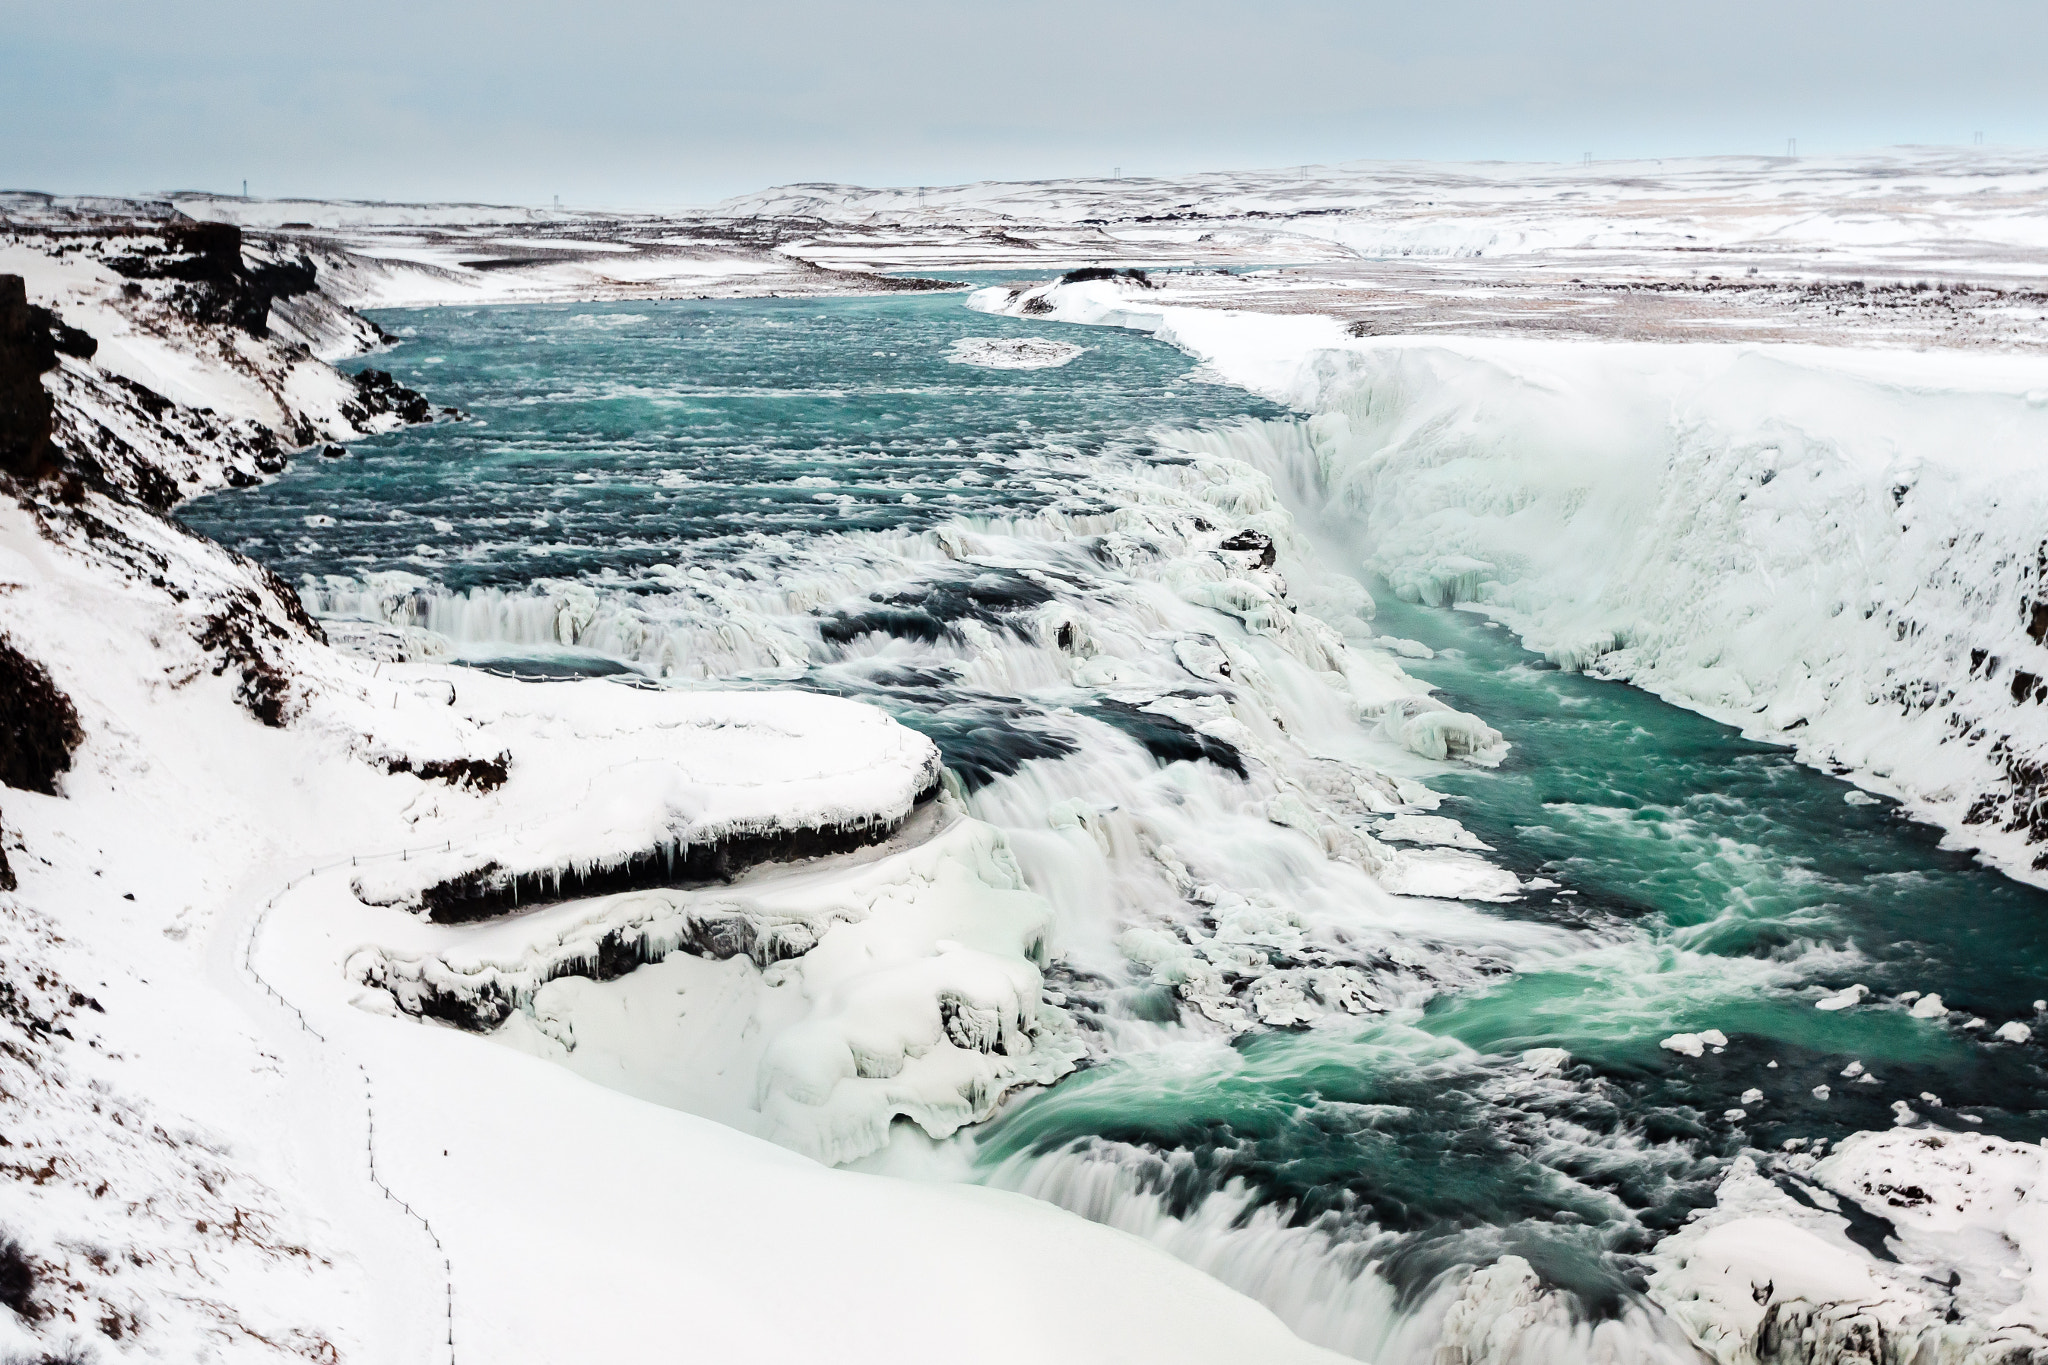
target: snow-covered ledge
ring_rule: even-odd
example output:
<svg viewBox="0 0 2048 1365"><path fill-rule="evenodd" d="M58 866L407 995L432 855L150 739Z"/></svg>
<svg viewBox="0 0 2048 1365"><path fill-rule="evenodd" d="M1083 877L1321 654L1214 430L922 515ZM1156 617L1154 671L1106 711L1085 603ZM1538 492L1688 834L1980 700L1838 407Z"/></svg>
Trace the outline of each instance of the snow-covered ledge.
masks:
<svg viewBox="0 0 2048 1365"><path fill-rule="evenodd" d="M939 754L931 741L867 705L803 692L689 693L631 687L601 680L539 686L473 674L447 680L444 668L395 665L392 691L416 704L387 718L336 713L333 724L377 731L401 753L504 754L506 774L477 833L442 850L360 873L355 892L370 903L418 908L441 923L473 920L534 904L618 891L723 879L757 863L842 852L884 839L939 785ZM449 701L442 715L416 701L440 691Z"/></svg>

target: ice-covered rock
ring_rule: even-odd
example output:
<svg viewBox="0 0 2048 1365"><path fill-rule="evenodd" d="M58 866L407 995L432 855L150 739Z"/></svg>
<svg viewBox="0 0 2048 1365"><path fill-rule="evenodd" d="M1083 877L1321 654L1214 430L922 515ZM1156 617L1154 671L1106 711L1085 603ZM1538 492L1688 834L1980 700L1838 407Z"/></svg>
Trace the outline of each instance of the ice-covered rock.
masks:
<svg viewBox="0 0 2048 1365"><path fill-rule="evenodd" d="M1726 1035L1718 1029L1709 1029L1694 1033L1678 1033L1662 1039L1659 1044L1661 1048L1694 1058L1702 1056L1708 1047L1723 1048L1729 1043Z"/></svg>
<svg viewBox="0 0 2048 1365"><path fill-rule="evenodd" d="M507 828L358 875L358 894L375 904L416 906L442 922L480 918L518 906L637 887L677 885L728 877L754 863L843 851L887 837L938 784L939 756L930 741L871 707L797 692L724 694L648 691L591 680L501 693L507 705L493 717L488 733L510 756L512 782L541 784L570 797L543 830ZM469 684L473 694L503 688L495 679Z"/></svg>
<svg viewBox="0 0 2048 1365"><path fill-rule="evenodd" d="M1869 987L1857 982L1815 1002L1815 1008L1824 1011L1838 1011L1850 1008L1858 1004L1870 994Z"/></svg>
<svg viewBox="0 0 2048 1365"><path fill-rule="evenodd" d="M1455 758L1487 764L1497 763L1506 746L1500 733L1480 719L1427 697L1407 698L1388 707L1381 725L1387 736L1421 757L1442 761Z"/></svg>
<svg viewBox="0 0 2048 1365"><path fill-rule="evenodd" d="M973 337L959 339L952 343L948 358L954 363L988 368L1025 370L1062 367L1087 351L1086 347L1053 339L1034 337Z"/></svg>
<svg viewBox="0 0 2048 1365"><path fill-rule="evenodd" d="M440 928L391 922L384 932L400 946L359 949L347 970L410 1013L461 1022L619 1088L755 1131L831 1163L849 1160L880 1147L893 1120L907 1117L936 1138L983 1117L1019 1085L1048 1083L1072 1067L1081 1050L1065 1015L1039 998L1049 911L1023 884L1002 836L981 822L946 816L879 860L796 873L771 869L716 891L645 892L568 904L497 925Z"/></svg>
<svg viewBox="0 0 2048 1365"><path fill-rule="evenodd" d="M1398 851L1377 878L1382 886L1395 894L1456 900L1505 901L1517 898L1522 886L1514 874L1472 854L1450 849L1420 849Z"/></svg>
<svg viewBox="0 0 2048 1365"><path fill-rule="evenodd" d="M1491 851L1490 847L1456 821L1447 817L1415 814L1402 814L1391 817L1374 827L1373 834L1381 840L1453 847L1482 851Z"/></svg>
<svg viewBox="0 0 2048 1365"><path fill-rule="evenodd" d="M1750 1158L1739 1158L1722 1182L1716 1204L1651 1252L1650 1293L1714 1359L1727 1365L1756 1361L2006 1361L2046 1348L2037 1264L2048 1250L2048 1221L2041 1212L2041 1149L1979 1135L1902 1128L1853 1135L1822 1161L1796 1156L1778 1183L1762 1174ZM1899 1260L1880 1260L1848 1235L1852 1224L1837 1210L1845 1200L1888 1221ZM1780 1186L1788 1178L1805 1187L1798 1199Z"/></svg>

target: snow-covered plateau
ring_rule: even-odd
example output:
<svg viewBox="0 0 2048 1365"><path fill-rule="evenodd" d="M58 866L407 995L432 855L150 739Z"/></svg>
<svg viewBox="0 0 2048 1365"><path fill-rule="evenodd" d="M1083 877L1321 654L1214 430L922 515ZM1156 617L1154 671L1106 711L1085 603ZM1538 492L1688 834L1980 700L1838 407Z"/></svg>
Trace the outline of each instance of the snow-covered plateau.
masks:
<svg viewBox="0 0 2048 1365"><path fill-rule="evenodd" d="M670 216L179 197L162 203L7 195L0 254L0 1156L0 1360L1181 1360L2039 1365L2048 1355L2048 1148L1956 1128L1933 1093L1892 1104L1895 1127L1731 1155L1707 1204L1645 1241L1625 1293L1574 1298L1541 1259L1494 1247L1431 1269L1417 1304L1326 1216L1256 1202L1235 1177L1194 1201L1191 1163L1107 1138L1013 1154L979 1185L930 1178L980 1126L1091 1081L1185 1091L1262 1066L1261 1039L1317 1046L1580 951L1561 923L1486 912L1536 893L1425 784L1510 762L1500 731L1402 670L1432 650L1373 628L1367 574L1404 600L1484 614L1559 669L1649 690L1891 798L2016 879L2048 887L2048 245L2038 158L1917 152L1833 163L1735 161L1563 170L1403 167L922 191L803 185ZM793 563L765 533L724 572L661 577L662 602L577 584L455 589L400 571L295 586L167 515L195 494L254 486L347 441L467 416L373 368L351 378L328 363L392 344L358 306L929 290L875 271L1195 266L999 286L964 300L985 315L1141 330L1295 415L1160 437L1158 458L1028 466L1065 504L849 537L829 572ZM1527 1148L1566 1152L1593 1208L1620 1208L1597 1168L1679 1143L1588 1132L1571 1049L1541 1046L1470 1084ZM981 786L856 688L788 688L806 662L940 675L977 699L1052 695L1044 715L984 706ZM2042 1014L1986 1019L1849 983L1798 999L1802 1015L1874 1031L1899 1021L2014 1054L2039 1052ZM511 641L578 647L633 671L545 683L452 663L459 650ZM967 337L941 358L967 369L1085 371L1100 348L1035 334ZM1706 1018L1641 1040L1660 1065L1717 1067L1739 1026ZM1474 1049L1414 1031L1397 1060L1421 1084L1465 1085ZM1348 1106L1332 1129L1393 1132L1421 1101ZM933 618L922 654L875 620ZM1709 959L1714 972L1778 971L1761 957ZM1812 1095L1873 1081L1860 1060Z"/></svg>

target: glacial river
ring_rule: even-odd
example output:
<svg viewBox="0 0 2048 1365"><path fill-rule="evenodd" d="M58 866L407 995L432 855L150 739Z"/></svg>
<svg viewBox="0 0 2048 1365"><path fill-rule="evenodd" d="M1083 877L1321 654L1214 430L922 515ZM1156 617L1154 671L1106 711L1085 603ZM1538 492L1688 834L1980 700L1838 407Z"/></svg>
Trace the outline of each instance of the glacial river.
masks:
<svg viewBox="0 0 2048 1365"><path fill-rule="evenodd" d="M273 484L196 501L183 518L298 582L319 615L431 630L464 662L529 675L637 673L675 685L806 686L870 699L937 740L969 812L1002 828L1058 920L1048 984L1089 1033L1092 1065L940 1148L909 1136L870 1165L1020 1188L1154 1239L1271 1304L1304 1335L1383 1362L1429 1361L1436 1319L1466 1270L1513 1252L1648 1354L1684 1358L1640 1303L1641 1254L1704 1202L1731 1158L1890 1125L1896 1115L2034 1141L2048 1121L2039 1051L1986 1041L1998 1021L2032 1018L2048 972L2048 897L1981 868L1884 802L1647 694L1552 669L1475 613L1402 604L1378 584L1372 630L1431 648L1399 665L1505 735L1498 767L1429 761L1401 750L1334 685L1319 639L1372 658L1362 599L1325 581L1360 562L1342 527L1324 521L1281 409L1201 376L1183 354L1144 335L975 315L953 294L860 299L589 304L390 311L374 315L399 343L370 361L468 417L357 442L339 459L304 458ZM1353 831L1392 829L1367 772L1426 784L1522 891L1494 903L1395 897L1252 805L1247 792L1300 791ZM1187 538L1259 520L1258 474L1273 475L1303 533L1278 564L1326 630L1189 605ZM961 339L1021 335L1086 346L1064 367L1005 371L953 362ZM1275 1012L1276 984L1341 968L1371 1006ZM1935 991L1957 1015L1919 1020L1894 996ZM1710 1028L1729 1041L1689 1058L1659 1041ZM1828 1012L1815 1001L1857 982L1873 1003Z"/></svg>

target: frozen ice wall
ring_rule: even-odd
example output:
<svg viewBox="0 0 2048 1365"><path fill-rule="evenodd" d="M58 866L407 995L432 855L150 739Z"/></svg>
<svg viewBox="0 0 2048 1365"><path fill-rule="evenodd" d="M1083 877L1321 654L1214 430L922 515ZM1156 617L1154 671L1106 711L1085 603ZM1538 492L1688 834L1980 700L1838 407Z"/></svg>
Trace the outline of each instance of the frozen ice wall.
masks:
<svg viewBox="0 0 2048 1365"><path fill-rule="evenodd" d="M1818 347L1349 337L1331 320L1154 307L1110 284L1042 290L1060 318L1146 328L1203 358L1217 374L1315 414L1303 425L1267 422L1211 439L1325 507L1327 528L1401 596L1434 604L1471 603L1503 619L1557 664L1635 683L1897 795L2023 879L2048 869L2048 360L2019 355L1853 351ZM1032 302L985 291L976 305L1010 311Z"/></svg>
<svg viewBox="0 0 2048 1365"><path fill-rule="evenodd" d="M2048 864L2048 820L2037 812L2048 747L2048 540L2048 366L1962 357L1875 357L1757 348L1466 346L1357 351L1312 430L1327 497L1354 519L1369 565L1411 600L1473 600L1502 616L1555 663L1625 680L1799 746L1815 761L1847 767L1981 841L1994 857L2026 876Z"/></svg>

